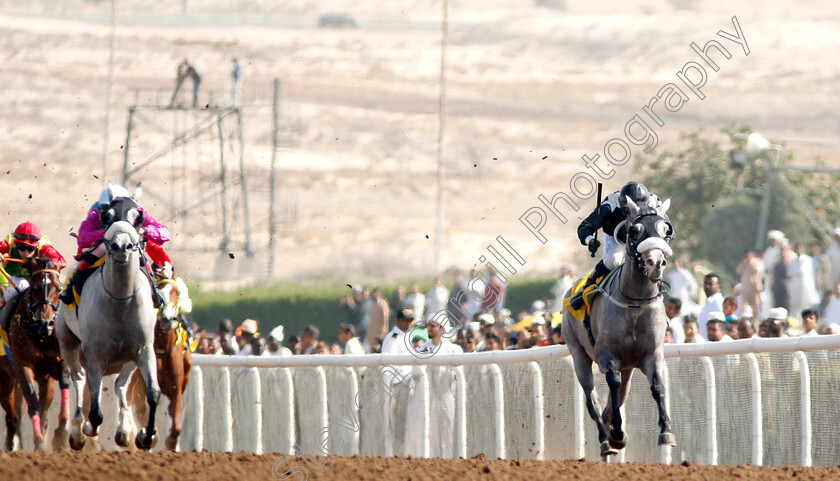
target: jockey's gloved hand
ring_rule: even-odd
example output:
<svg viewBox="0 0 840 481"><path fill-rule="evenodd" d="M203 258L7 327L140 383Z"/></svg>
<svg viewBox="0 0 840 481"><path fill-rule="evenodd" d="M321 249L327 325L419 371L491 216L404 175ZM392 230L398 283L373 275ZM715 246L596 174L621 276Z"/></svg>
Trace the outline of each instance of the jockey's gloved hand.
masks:
<svg viewBox="0 0 840 481"><path fill-rule="evenodd" d="M599 240L592 238L588 243L588 249L592 254L596 253L601 244Z"/></svg>

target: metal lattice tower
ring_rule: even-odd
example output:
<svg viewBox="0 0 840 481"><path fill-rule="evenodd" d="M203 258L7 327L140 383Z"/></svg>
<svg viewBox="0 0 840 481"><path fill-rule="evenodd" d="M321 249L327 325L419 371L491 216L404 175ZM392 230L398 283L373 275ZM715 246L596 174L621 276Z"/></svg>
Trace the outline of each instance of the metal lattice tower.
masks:
<svg viewBox="0 0 840 481"><path fill-rule="evenodd" d="M166 208L159 215L162 222L178 224L178 231L191 239L191 249L206 251L217 250L224 254L234 250L244 251L249 258L254 255L252 240L248 177L245 155L242 109L235 107L219 107L209 106L194 108L180 106L140 105L129 106L123 170L123 184L143 181L144 193ZM136 160L135 151L139 143L148 151L151 145L159 149L143 160Z"/></svg>

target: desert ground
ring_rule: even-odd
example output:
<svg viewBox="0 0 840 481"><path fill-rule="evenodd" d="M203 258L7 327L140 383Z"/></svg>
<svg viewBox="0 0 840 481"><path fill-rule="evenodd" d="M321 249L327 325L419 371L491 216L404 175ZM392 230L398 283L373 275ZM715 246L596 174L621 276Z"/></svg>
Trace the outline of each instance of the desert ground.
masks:
<svg viewBox="0 0 840 481"><path fill-rule="evenodd" d="M577 223L596 204L593 197L564 224L548 217L541 244L518 218L544 196L568 190L571 176L584 169L581 155L601 152L608 139L622 136L625 124L689 61L701 61L689 44L720 40L732 57L716 56L719 71L708 70L703 101L693 95L680 111L664 115L657 150L679 148L680 135L701 128L713 132L734 122L746 124L794 152L804 165L819 156L834 164L840 151L836 117L840 18L829 1L782 2L662 1L619 2L476 0L449 2L443 142L443 229L440 261L435 266L438 116L441 56L441 2L425 0L382 2L338 0L271 2L205 0L120 2L108 146L103 150L110 39L110 2L81 0L16 2L0 0L0 38L5 86L0 92L0 175L5 175L0 231L9 232L26 218L37 222L68 259L75 251L73 233L107 180L122 181L128 108L134 104L151 105L129 141L132 167L165 148L174 135L210 115L205 110L166 110L179 60L187 57L202 75L201 105L223 107L230 84L231 57L239 57L243 67L243 124L254 259L245 256L241 184L231 183L232 243L222 252L217 135L210 130L132 174L129 187L143 180L143 206L175 232L169 248L183 277L209 285L222 280L263 278L267 272L272 80L282 80L281 109L284 132L276 162L282 228L275 246L274 277L292 281L419 278L450 267L471 268L500 234L527 261L516 276L552 276L564 262L588 268L590 261L575 237ZM356 19L358 28L317 28L320 14L342 13ZM630 161L604 184L608 193L635 175ZM735 33L732 17L736 16L750 51L717 35L719 31ZM179 103L187 103L192 84L186 81ZM235 178L237 156L228 157Z"/></svg>
<svg viewBox="0 0 840 481"><path fill-rule="evenodd" d="M19 481L54 479L67 479L68 475L78 479L115 479L128 476L138 480L182 479L228 480L246 478L256 480L296 480L301 479L324 480L348 479L369 481L434 479L439 480L523 480L542 479L598 481L606 479L689 481L714 479L781 480L796 479L806 481L837 480L838 467L808 467L702 466L687 462L673 465L636 463L619 464L578 461L489 460L483 455L468 459L451 460L367 457L359 456L351 458L334 456L309 458L320 470L307 465L303 458L285 460L279 455L257 455L245 453L147 453L143 452L97 453L72 453L60 452L46 453L0 453L0 473Z"/></svg>

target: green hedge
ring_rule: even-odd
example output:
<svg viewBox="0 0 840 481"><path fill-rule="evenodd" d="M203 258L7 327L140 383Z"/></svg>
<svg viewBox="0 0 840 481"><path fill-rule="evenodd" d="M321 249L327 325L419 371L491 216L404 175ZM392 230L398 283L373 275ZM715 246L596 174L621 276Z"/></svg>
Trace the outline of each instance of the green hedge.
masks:
<svg viewBox="0 0 840 481"><path fill-rule="evenodd" d="M286 337L299 332L308 324L316 325L321 331L321 341L337 342L337 325L344 321L345 316L339 305L339 299L350 291L346 284L324 283L283 283L265 287L246 287L231 291L204 291L194 286L189 287L193 303L192 317L202 327L214 333L221 318L230 318L237 327L246 317L260 320L260 332L266 334L278 324L284 325ZM517 312L529 309L533 300L551 298L550 290L554 280L524 280L512 280L507 292L506 305L515 316ZM392 305L399 284L411 287L412 282L379 285L384 295ZM425 293L434 283L430 280L418 281ZM393 316L389 326L393 327Z"/></svg>

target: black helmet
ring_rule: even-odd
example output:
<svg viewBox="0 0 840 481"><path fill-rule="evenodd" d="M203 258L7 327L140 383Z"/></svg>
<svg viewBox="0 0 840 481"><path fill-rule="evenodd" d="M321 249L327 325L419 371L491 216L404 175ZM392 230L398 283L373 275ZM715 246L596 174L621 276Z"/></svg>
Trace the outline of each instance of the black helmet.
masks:
<svg viewBox="0 0 840 481"><path fill-rule="evenodd" d="M642 183L631 181L624 185L619 192L619 202L622 209L626 211L627 205L627 200L628 198L632 199L634 203L640 207L648 202L649 198L649 193L647 188Z"/></svg>

